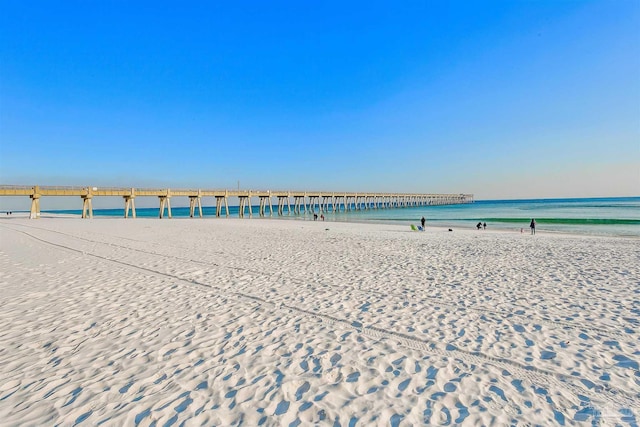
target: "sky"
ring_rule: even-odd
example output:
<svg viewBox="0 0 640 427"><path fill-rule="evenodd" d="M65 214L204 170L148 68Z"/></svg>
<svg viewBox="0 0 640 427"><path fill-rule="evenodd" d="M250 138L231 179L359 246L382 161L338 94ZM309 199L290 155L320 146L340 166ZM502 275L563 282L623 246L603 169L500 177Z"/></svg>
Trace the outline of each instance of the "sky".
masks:
<svg viewBox="0 0 640 427"><path fill-rule="evenodd" d="M393 2L295 1L173 2L151 1L37 1L27 2L0 1L0 185L54 185L183 188L440 193L473 193L476 199L640 196L640 2L636 0L592 1L411 1Z"/></svg>

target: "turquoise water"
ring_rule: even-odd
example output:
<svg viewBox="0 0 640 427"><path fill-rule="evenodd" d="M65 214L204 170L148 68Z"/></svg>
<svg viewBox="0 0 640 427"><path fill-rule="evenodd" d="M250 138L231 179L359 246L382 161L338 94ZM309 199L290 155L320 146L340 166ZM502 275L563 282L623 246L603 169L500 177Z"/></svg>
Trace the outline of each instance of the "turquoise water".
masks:
<svg viewBox="0 0 640 427"><path fill-rule="evenodd" d="M536 219L538 231L565 232L595 235L615 235L640 237L640 197L626 198L551 199L478 201L471 204L442 206L429 206L388 209L372 209L346 212L324 213L327 221L360 222L375 222L405 224L418 223L423 215L427 220L427 226L474 228L477 222L486 222L489 229L508 229L518 231L522 228L527 232L531 217ZM124 213L123 209L102 209L93 211L95 216L113 216L122 217ZM159 208L137 208L137 217L159 217ZM173 217L189 217L189 207L173 207L172 211ZM202 207L205 218L215 216L215 207ZM50 211L53 213L80 214L80 210ZM230 215L237 217L239 209L233 205L230 209ZM297 218L293 214L287 215L286 206L284 218ZM313 215L309 213L298 217L310 219ZM258 207L254 205L253 212L257 218ZM278 216L274 208L274 217Z"/></svg>
<svg viewBox="0 0 640 427"><path fill-rule="evenodd" d="M566 232L579 234L632 236L640 237L640 197L627 198L554 199L514 200L477 201L472 204L443 206L432 206L395 210L389 213L383 212L366 213L362 215L362 220L402 221L416 223L423 215L427 220L427 226L431 226L474 228L478 222L487 222L487 228L491 228L529 231L529 224L532 218L536 219L537 231Z"/></svg>

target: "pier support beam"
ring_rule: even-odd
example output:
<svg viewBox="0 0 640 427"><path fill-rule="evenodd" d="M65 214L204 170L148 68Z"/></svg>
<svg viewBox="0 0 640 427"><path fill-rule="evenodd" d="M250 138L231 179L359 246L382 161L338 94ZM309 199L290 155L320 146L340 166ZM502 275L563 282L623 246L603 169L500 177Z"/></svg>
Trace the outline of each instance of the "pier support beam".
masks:
<svg viewBox="0 0 640 427"><path fill-rule="evenodd" d="M288 196L278 196L278 215L281 216L284 214L285 200L288 208L288 215L292 214L291 213L291 208Z"/></svg>
<svg viewBox="0 0 640 427"><path fill-rule="evenodd" d="M269 202L270 212L271 210L271 217L272 215L272 210L270 201L270 197L266 196L259 196L259 216L264 218L266 209L267 201Z"/></svg>
<svg viewBox="0 0 640 427"><path fill-rule="evenodd" d="M195 207L197 206L199 211L199 217L201 218L203 217L201 201L201 196L189 196L190 208L190 217L193 218L194 216Z"/></svg>
<svg viewBox="0 0 640 427"><path fill-rule="evenodd" d="M308 196L309 198L309 208L311 213L315 214L315 210L316 204L319 204L318 197L319 196Z"/></svg>
<svg viewBox="0 0 640 427"><path fill-rule="evenodd" d="M34 193L30 197L32 201L31 202L30 216L28 217L31 219L36 219L40 218L40 194L37 193L37 187L35 187Z"/></svg>
<svg viewBox="0 0 640 427"><path fill-rule="evenodd" d="M299 215L303 212L301 211L304 210L305 215L307 210L306 208L305 197L303 196L294 196L294 214Z"/></svg>
<svg viewBox="0 0 640 427"><path fill-rule="evenodd" d="M239 203L238 208L239 208L238 212L239 218L243 218L245 209L246 197L239 197Z"/></svg>
<svg viewBox="0 0 640 427"><path fill-rule="evenodd" d="M159 196L160 204L159 214L159 218L162 219L164 215L165 207L166 206L168 213L168 218L170 219L172 218L172 214L170 202L170 196Z"/></svg>
<svg viewBox="0 0 640 427"><path fill-rule="evenodd" d="M123 196L123 197L125 201L124 218L128 218L130 209L132 214L132 218L136 218L135 200L135 196Z"/></svg>
<svg viewBox="0 0 640 427"><path fill-rule="evenodd" d="M226 196L216 196L216 217L220 217L221 215L222 207L224 202L224 204L226 213L226 217L229 217L229 215L228 200Z"/></svg>
<svg viewBox="0 0 640 427"><path fill-rule="evenodd" d="M89 194L88 195L82 196L81 197L83 201L82 215L80 216L84 219L85 218L93 218L92 200L92 196L93 195Z"/></svg>
<svg viewBox="0 0 640 427"><path fill-rule="evenodd" d="M250 219L252 217L251 194L249 192L249 194L245 196L246 195L239 196L239 217L244 219L244 215L245 207L248 207L249 215Z"/></svg>

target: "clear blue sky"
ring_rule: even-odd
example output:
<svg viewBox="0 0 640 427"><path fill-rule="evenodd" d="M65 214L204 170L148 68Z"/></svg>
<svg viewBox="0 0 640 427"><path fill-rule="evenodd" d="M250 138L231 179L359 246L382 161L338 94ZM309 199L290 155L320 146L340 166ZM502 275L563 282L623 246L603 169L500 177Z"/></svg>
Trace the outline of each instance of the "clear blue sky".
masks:
<svg viewBox="0 0 640 427"><path fill-rule="evenodd" d="M252 2L6 1L0 3L0 184L81 185L190 188L236 188L272 189L475 193L477 199L640 195L640 2L636 0L578 1L300 2Z"/></svg>

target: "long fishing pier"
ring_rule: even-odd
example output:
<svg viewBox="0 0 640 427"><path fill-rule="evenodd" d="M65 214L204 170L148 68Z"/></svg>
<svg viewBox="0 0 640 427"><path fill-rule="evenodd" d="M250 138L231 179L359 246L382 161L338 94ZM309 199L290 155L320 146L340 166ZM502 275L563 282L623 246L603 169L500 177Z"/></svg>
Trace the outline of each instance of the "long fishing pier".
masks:
<svg viewBox="0 0 640 427"><path fill-rule="evenodd" d="M239 217L243 218L247 209L250 217L253 217L252 198L259 199L258 215L264 217L268 206L270 216L274 215L272 199L277 199L277 215L285 215L285 206L287 214L325 213L343 211L408 207L417 206L463 204L473 202L473 194L417 194L395 193L370 193L303 191L283 191L172 189L110 188L58 186L22 186L0 185L0 196L29 196L31 200L30 218L35 219L40 217L41 198L45 196L76 196L82 199L82 218L93 218L92 198L96 197L115 196L124 198L124 217L136 218L135 197L159 197L159 218L163 218L166 210L168 218L172 217L170 201L172 197L189 197L190 217L195 217L196 209L199 217L203 217L202 208L202 197L215 197L216 217L220 217L224 206L225 216L229 216L228 197L237 197L239 201Z"/></svg>

